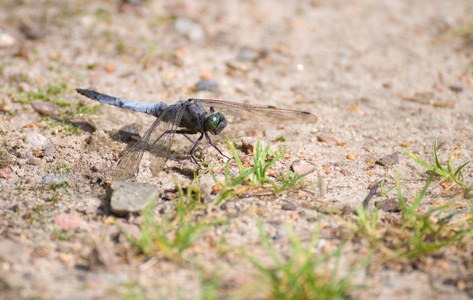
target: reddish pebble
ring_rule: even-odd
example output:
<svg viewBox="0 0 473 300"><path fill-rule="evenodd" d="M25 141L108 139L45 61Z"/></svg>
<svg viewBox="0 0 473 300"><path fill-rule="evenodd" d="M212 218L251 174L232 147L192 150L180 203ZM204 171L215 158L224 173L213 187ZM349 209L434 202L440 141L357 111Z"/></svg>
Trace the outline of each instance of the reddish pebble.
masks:
<svg viewBox="0 0 473 300"><path fill-rule="evenodd" d="M313 170L314 170L314 166L311 164L305 161L301 160L297 160L290 167L293 172L300 174L305 174Z"/></svg>
<svg viewBox="0 0 473 300"><path fill-rule="evenodd" d="M324 142L330 144L336 145L338 141L338 140L332 137L322 135L318 135L320 136L317 136L317 138L320 142Z"/></svg>
<svg viewBox="0 0 473 300"><path fill-rule="evenodd" d="M82 226L84 223L81 218L77 215L73 214L62 214L54 218L54 224L61 228L63 230L68 231L76 229Z"/></svg>
<svg viewBox="0 0 473 300"><path fill-rule="evenodd" d="M347 157L347 159L354 160L359 156L352 154L348 154Z"/></svg>
<svg viewBox="0 0 473 300"><path fill-rule="evenodd" d="M11 176L12 170L8 167L6 168L0 169L0 178L8 179L12 177Z"/></svg>
<svg viewBox="0 0 473 300"><path fill-rule="evenodd" d="M97 78L98 76L97 72L93 71L91 71L88 73L88 77L91 78Z"/></svg>
<svg viewBox="0 0 473 300"><path fill-rule="evenodd" d="M115 65L111 64L106 64L104 68L106 72L111 73L113 73L116 69Z"/></svg>

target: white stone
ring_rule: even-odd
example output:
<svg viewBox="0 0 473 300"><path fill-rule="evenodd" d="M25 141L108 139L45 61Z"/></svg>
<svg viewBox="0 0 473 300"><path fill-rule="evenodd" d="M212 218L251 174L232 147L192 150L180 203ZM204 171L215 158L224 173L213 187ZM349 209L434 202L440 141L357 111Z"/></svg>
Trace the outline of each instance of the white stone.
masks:
<svg viewBox="0 0 473 300"><path fill-rule="evenodd" d="M16 43L16 39L12 36L8 34L4 33L1 33L0 36L0 48L6 48L13 47Z"/></svg>

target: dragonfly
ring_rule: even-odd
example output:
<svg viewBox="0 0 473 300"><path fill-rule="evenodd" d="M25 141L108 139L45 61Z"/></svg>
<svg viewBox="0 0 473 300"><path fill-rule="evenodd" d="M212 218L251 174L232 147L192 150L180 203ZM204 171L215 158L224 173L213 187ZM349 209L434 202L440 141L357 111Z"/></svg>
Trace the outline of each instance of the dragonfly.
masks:
<svg viewBox="0 0 473 300"><path fill-rule="evenodd" d="M152 115L157 118L142 137L120 160L112 176L114 180L126 180L134 177L138 173L143 154L147 149L150 155L150 168L153 175L157 174L163 167L169 157L175 134L182 134L194 144L190 152L191 158L200 169L200 164L194 156L195 151L203 138L222 155L226 157L215 145L210 138L209 134L216 135L220 134L228 125L226 115L235 119L246 120L256 123L260 122L282 124L295 124L314 123L318 120L316 116L308 112L277 108L273 106L265 106L246 104L222 100L206 99L194 99L182 100L170 105L163 102L157 103L146 103L118 98L97 92L91 89L77 89L77 93L99 102ZM194 135L200 135L195 143L188 135Z"/></svg>

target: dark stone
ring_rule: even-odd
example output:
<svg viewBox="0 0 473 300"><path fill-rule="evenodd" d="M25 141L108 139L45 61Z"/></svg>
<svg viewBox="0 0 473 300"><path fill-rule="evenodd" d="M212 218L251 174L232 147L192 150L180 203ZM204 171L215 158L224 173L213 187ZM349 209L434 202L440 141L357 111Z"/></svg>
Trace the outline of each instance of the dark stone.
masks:
<svg viewBox="0 0 473 300"><path fill-rule="evenodd" d="M202 79L196 84L195 89L196 92L201 91L206 91L219 92L220 88L219 83L213 80L207 79Z"/></svg>
<svg viewBox="0 0 473 300"><path fill-rule="evenodd" d="M383 166L390 166L395 165L399 163L399 157L398 153L394 153L390 155L388 155L376 161L376 164Z"/></svg>

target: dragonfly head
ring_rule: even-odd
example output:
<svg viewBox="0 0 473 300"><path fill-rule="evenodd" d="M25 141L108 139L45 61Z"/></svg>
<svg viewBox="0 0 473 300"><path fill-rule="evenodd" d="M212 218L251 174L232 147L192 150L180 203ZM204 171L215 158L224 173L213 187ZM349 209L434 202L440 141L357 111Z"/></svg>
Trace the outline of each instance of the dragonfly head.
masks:
<svg viewBox="0 0 473 300"><path fill-rule="evenodd" d="M216 135L222 132L225 127L227 126L227 122L223 113L221 112L217 112L215 113L211 113L210 116L205 119L205 129L215 135Z"/></svg>

